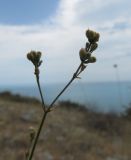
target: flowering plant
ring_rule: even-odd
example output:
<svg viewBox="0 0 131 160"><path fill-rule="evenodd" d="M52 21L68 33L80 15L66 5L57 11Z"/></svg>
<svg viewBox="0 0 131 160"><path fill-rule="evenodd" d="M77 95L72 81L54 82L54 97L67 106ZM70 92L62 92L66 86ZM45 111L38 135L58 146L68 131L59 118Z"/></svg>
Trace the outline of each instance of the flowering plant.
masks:
<svg viewBox="0 0 131 160"><path fill-rule="evenodd" d="M30 147L26 153L26 159L28 160L32 160L33 155L38 141L39 137L40 134L44 123L47 116L49 112L51 112L53 108L55 103L58 99L69 86L76 78L80 78L79 75L86 69L87 65L87 64L91 63L95 63L96 61L96 57L92 56L92 53L97 49L98 45L99 37L100 37L99 33L96 32L88 29L86 32L86 36L88 40L88 42L86 42L85 48L81 48L79 52L80 60L80 64L73 75L69 82L67 84L51 103L48 107L45 105L44 96L43 96L40 84L39 78L40 72L39 67L41 66L42 62L41 58L42 54L40 51L30 51L27 55L28 60L32 62L34 66L34 75L35 73L37 83L41 98L43 111L43 115L40 124L36 133L35 132L33 128L31 128L30 136L31 138L31 143Z"/></svg>

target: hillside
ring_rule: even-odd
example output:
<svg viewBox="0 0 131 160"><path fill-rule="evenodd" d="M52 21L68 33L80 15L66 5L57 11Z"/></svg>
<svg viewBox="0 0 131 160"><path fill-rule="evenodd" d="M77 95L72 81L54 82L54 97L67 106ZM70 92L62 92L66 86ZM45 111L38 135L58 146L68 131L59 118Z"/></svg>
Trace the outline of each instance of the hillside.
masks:
<svg viewBox="0 0 131 160"><path fill-rule="evenodd" d="M131 158L131 120L129 116L118 116L114 114L108 114L96 113L87 109L77 104L68 102L60 102L56 107L47 117L45 125L41 134L37 148L35 152L34 160L36 159L39 160L130 160ZM25 152L28 148L30 139L29 134L29 129L32 125L32 127L37 128L41 118L43 112L40 104L38 100L28 98L17 95L14 96L9 93L0 94L0 160L17 160L24 159Z"/></svg>

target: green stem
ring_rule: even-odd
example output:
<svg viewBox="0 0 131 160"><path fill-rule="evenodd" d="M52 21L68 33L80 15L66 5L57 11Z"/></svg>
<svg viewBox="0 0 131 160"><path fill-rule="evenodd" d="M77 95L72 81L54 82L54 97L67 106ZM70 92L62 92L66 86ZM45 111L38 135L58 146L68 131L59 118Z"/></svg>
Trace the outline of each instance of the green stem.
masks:
<svg viewBox="0 0 131 160"><path fill-rule="evenodd" d="M28 160L32 160L33 155L36 147L37 141L38 143L39 136L41 132L42 127L44 123L48 112L44 112L44 115L43 116L39 127L35 138L34 139L31 150L30 151L28 158Z"/></svg>
<svg viewBox="0 0 131 160"><path fill-rule="evenodd" d="M69 82L68 83L63 89L56 97L49 106L48 110L50 110L54 104L63 93L69 86L73 81L76 77L77 79L77 75L82 65L82 63L81 63L76 71L73 75L73 76Z"/></svg>
<svg viewBox="0 0 131 160"><path fill-rule="evenodd" d="M38 141L40 133L41 133L42 127L43 126L48 112L50 112L50 110L54 104L63 93L69 86L73 81L76 77L77 79L77 75L82 65L82 61L81 63L74 74L73 75L73 76L66 86L62 90L56 97L49 106L50 107L46 110L43 97L41 90L40 84L39 82L39 78L40 77L36 76L38 86L42 101L42 103L44 107L44 113L42 119L40 123L40 125L36 134L36 138L35 136L32 146L32 148L30 150L29 157L28 155L28 160L32 160L33 155L36 147L36 145Z"/></svg>
<svg viewBox="0 0 131 160"><path fill-rule="evenodd" d="M39 77L36 73L36 79L39 91L41 97L42 103L42 107L44 111L45 112L46 112L46 108L43 96L40 84L39 79Z"/></svg>

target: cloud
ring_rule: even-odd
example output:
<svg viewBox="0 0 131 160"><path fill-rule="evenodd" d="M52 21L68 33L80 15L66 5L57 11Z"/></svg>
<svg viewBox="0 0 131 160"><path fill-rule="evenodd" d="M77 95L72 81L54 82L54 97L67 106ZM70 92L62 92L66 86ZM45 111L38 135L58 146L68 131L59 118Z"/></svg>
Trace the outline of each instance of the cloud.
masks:
<svg viewBox="0 0 131 160"><path fill-rule="evenodd" d="M27 61L25 57L27 52L31 50L39 50L43 52L43 58L44 62L43 67L45 72L43 73L44 81L49 82L54 82L67 81L79 63L79 57L78 53L80 48L84 46L86 41L85 33L85 29L90 28L94 29L101 33L101 37L99 47L96 54L98 60L97 64L91 65L88 72L88 78L85 76L87 72L83 75L85 80L96 81L107 80L111 80L111 69L105 69L104 65L110 66L112 62L113 63L118 62L122 66L122 61L118 61L119 57L123 57L125 55L130 54L131 47L130 46L131 32L130 28L131 24L131 20L129 16L122 16L128 14L128 6L126 10L122 10L122 15L121 12L121 8L123 8L123 4L122 0L106 0L108 1L100 0L94 0L90 1L84 0L61 0L55 15L52 15L48 21L44 21L38 24L32 25L4 25L0 24L0 51L1 49L0 58L1 58L0 71L4 73L4 77L0 82L1 83L33 83L31 76L31 72L32 66ZM130 79L129 74L125 75L125 79ZM127 67L131 66L127 59ZM113 16L111 12L118 13ZM114 9L110 10L112 6L115 6ZM105 9L110 11L108 14ZM107 70L110 72L107 75ZM109 18L104 18L107 16ZM10 82L7 80L10 79ZM98 76L98 72L100 76ZM6 81L3 79L7 79Z"/></svg>

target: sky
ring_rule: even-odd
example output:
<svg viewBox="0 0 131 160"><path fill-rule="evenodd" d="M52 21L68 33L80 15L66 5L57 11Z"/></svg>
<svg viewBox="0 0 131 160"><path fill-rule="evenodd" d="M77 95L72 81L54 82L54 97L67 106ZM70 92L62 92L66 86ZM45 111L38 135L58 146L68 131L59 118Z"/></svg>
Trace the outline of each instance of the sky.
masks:
<svg viewBox="0 0 131 160"><path fill-rule="evenodd" d="M79 54L79 50L84 47L87 40L85 33L86 29L91 29L100 33L100 39L98 48L94 53L97 59L97 62L93 64L89 64L86 70L81 75L81 81L86 82L116 81L116 69L112 67L116 63L118 66L117 70L121 81L131 81L131 76L130 72L131 66L131 47L130 43L131 37L131 10L130 12L131 1L127 0L86 0L24 0L20 1L16 0L0 0L0 74L1 72L0 81L0 85L31 85L35 83L34 70L33 65L26 59L26 54L32 50L40 51L43 53L42 57L43 63L40 69L40 74L41 82L46 84L49 83L54 83L67 82L71 77L80 63Z"/></svg>

